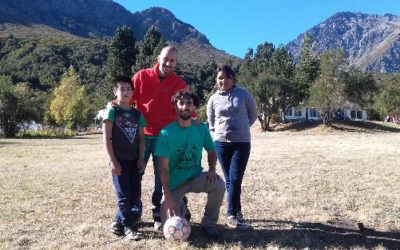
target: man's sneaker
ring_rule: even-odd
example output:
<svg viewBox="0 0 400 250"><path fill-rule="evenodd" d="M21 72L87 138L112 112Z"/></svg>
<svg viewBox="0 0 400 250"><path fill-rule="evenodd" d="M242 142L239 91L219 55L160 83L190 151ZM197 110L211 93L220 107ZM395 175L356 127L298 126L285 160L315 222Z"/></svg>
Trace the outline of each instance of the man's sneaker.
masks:
<svg viewBox="0 0 400 250"><path fill-rule="evenodd" d="M243 221L243 219L242 217L242 221L240 221L234 216L228 216L226 219L226 223L225 223L228 228L235 229L239 228L240 229L247 229L251 228L251 226Z"/></svg>
<svg viewBox="0 0 400 250"><path fill-rule="evenodd" d="M124 235L124 227L122 223L118 221L116 221L111 224L111 226L110 231L114 234L118 236L120 236Z"/></svg>
<svg viewBox="0 0 400 250"><path fill-rule="evenodd" d="M210 237L214 239L218 239L220 238L220 234L216 226L217 225L210 225L208 226L202 226L202 229L203 233Z"/></svg>
<svg viewBox="0 0 400 250"><path fill-rule="evenodd" d="M139 240L143 237L141 233L138 232L135 228L131 227L125 227L124 232L126 238L130 240Z"/></svg>
<svg viewBox="0 0 400 250"><path fill-rule="evenodd" d="M162 225L161 220L161 218L159 217L154 217L154 229L156 230L160 230Z"/></svg>

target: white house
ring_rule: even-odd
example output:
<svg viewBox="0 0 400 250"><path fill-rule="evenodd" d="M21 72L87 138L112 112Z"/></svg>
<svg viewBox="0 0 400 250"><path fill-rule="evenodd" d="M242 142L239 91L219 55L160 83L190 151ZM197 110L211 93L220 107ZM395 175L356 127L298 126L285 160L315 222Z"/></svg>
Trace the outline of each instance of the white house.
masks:
<svg viewBox="0 0 400 250"><path fill-rule="evenodd" d="M303 107L304 108L294 107L289 107L291 108L286 108L282 114L286 117L284 117L286 122L305 121L308 116L308 120L315 121L322 120L320 113L316 109ZM343 107L333 114L335 118L336 116L336 119L343 120L364 121L368 120L367 110L363 108L359 105L346 101Z"/></svg>

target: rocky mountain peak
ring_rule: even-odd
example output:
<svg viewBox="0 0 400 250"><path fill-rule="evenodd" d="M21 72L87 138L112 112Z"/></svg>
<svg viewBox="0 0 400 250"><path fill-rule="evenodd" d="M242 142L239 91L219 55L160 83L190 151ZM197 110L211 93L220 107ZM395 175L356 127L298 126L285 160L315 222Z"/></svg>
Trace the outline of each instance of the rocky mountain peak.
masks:
<svg viewBox="0 0 400 250"><path fill-rule="evenodd" d="M340 12L331 17L307 31L314 39L313 50L316 55L330 49L343 49L347 56L351 65L366 70L386 72L400 71L400 55L397 49L400 44L400 17L389 14L383 16L366 14L358 12ZM304 34L300 34L295 41L288 43L287 48L291 51L293 55L298 56L299 54Z"/></svg>

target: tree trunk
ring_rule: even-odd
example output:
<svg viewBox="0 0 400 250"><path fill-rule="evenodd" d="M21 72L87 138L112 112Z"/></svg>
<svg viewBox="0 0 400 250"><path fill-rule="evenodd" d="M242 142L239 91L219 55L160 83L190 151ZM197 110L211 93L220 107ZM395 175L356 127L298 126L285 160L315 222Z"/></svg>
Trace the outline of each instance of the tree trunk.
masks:
<svg viewBox="0 0 400 250"><path fill-rule="evenodd" d="M263 111L262 115L258 116L258 120L260 121L261 127L264 132L269 130L269 126L271 118L270 113L267 107Z"/></svg>
<svg viewBox="0 0 400 250"><path fill-rule="evenodd" d="M333 118L331 112L327 112L325 113L324 113L322 117L323 123L326 127L331 127L333 123Z"/></svg>

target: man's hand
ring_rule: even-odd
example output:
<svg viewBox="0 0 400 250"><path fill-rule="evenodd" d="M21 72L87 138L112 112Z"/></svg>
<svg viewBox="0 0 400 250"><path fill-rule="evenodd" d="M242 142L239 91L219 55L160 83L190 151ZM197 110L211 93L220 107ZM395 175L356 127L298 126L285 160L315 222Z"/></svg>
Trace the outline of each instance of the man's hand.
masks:
<svg viewBox="0 0 400 250"><path fill-rule="evenodd" d="M167 218L169 218L175 215L176 215L176 205L173 199L171 198L169 198L165 197L164 206L165 206L166 214Z"/></svg>
<svg viewBox="0 0 400 250"><path fill-rule="evenodd" d="M207 180L209 184L212 184L218 181L219 177L220 179L219 175L214 172L206 172Z"/></svg>

